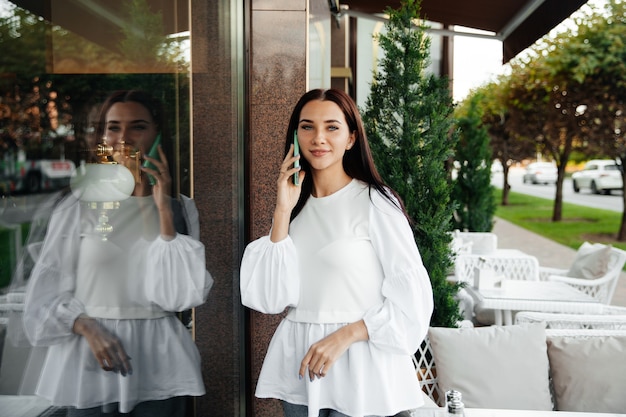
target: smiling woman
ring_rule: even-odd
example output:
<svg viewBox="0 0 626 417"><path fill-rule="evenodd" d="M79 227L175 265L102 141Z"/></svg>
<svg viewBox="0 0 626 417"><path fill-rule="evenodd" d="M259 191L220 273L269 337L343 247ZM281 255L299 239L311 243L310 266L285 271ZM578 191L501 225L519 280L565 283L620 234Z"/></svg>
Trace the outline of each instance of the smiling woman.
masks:
<svg viewBox="0 0 626 417"><path fill-rule="evenodd" d="M155 143L159 133L164 133L164 117L159 102L145 92L134 90L113 92L103 105L100 118L106 147L117 161L102 160L95 166L108 169L93 170L89 163L84 169L100 177L84 183L73 184L72 192L57 197L43 242L29 242L41 248L33 257L35 263L27 285L24 309L24 330L32 346L49 346L35 393L55 405L68 408L68 415L74 417L134 413L140 415L184 417L187 396L201 396L205 391L201 374L199 353L189 332L174 313L203 304L214 281L206 269L204 245L197 240L199 234L195 213L195 205L191 199L171 195L172 179L164 146L158 146L158 159L143 155L155 168L142 168L142 175L134 177L127 168L136 169L140 158L129 158L119 149L129 147L143 153ZM121 170L126 176L124 196L113 184ZM149 174L156 180L152 186L144 174Z"/></svg>
<svg viewBox="0 0 626 417"><path fill-rule="evenodd" d="M361 119L355 104L345 92L332 90L311 90L301 97L292 113L286 135L285 156L279 170L276 202L272 227L269 234L249 244L242 257L240 288L244 305L266 314L278 314L288 309L287 315L276 330L264 361L256 391L256 397L281 399L286 417L327 415L340 416L387 416L420 406L423 402L411 358L427 331L433 307L432 290L401 201L383 182L375 168ZM292 138L295 130L300 144L300 156L295 156ZM300 172L300 185L293 184L292 175ZM299 160L300 168L293 165Z"/></svg>
<svg viewBox="0 0 626 417"><path fill-rule="evenodd" d="M204 244L199 243L198 213L191 196L189 65L185 45L189 43L190 1L164 2L149 0L110 2L89 2L0 0L0 50L12 59L0 60L0 190L4 198L0 214L0 343L4 341L6 319L11 311L10 332L4 345L17 348L0 350L0 397L24 394L23 405L36 393L49 407L73 407L76 414L90 407L94 413L135 409L135 405L170 396L175 407L192 401L184 396L204 394L204 386L199 369L199 355L191 337L194 327L190 308L202 303L212 280L206 273ZM97 113L112 92L130 87L149 92L153 100L164 104L165 110L156 114L151 103L140 104L139 93L131 100L115 102L100 122ZM163 361L142 349L140 344L177 353ZM166 273L162 261L181 271L187 266L197 270L194 275ZM98 341L119 340L121 348L99 350ZM191 281L195 287L186 297L179 294ZM21 330L23 309L30 341ZM161 132L161 147L148 157ZM173 363L169 371L161 365L155 368L153 362ZM178 372L185 373L184 383L177 384ZM151 160L155 168L142 168L142 163ZM179 386L164 389L163 381ZM160 280L158 285L145 284L150 279ZM0 414L22 415L9 413L0 404ZM159 377L154 371L167 373L169 378ZM148 182L148 174L156 179L154 186Z"/></svg>

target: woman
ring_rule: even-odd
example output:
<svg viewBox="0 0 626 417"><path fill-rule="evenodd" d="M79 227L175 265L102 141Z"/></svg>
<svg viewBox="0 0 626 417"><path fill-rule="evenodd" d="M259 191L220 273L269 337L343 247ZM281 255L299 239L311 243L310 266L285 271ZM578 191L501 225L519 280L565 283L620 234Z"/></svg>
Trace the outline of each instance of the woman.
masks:
<svg viewBox="0 0 626 417"><path fill-rule="evenodd" d="M273 336L260 375L256 392L257 397L281 399L286 416L386 416L420 406L422 402L419 386L411 358L426 334L433 307L432 290L401 201L382 181L374 165L360 116L354 103L344 92L332 90L311 90L303 96L294 108L287 131L286 155L280 167L276 205L270 234L249 244L245 251L241 268L241 292L244 305L264 313L277 314L288 308L288 312ZM300 156L294 156L294 131L299 142ZM299 174L299 186L291 179L295 173Z"/></svg>
<svg viewBox="0 0 626 417"><path fill-rule="evenodd" d="M213 281L205 266L205 248L198 240L197 212L192 201L185 198L180 205L184 210L175 210L171 195L172 179L164 146L158 145L156 157L145 156L161 132L162 143L167 144L163 116L159 103L142 91L116 91L103 104L100 120L101 136L119 160L121 148L139 151L153 168L141 168L130 197L107 211L104 217L111 229L104 237L99 227L104 214L80 198L85 196L75 189L56 204L41 250L28 283L24 318L25 332L34 346L50 346L36 393L59 406L69 406L69 416L116 415L120 413L156 416L184 416L185 396L199 396L205 392L200 371L200 356L187 329L174 314L201 304L205 301ZM175 222L178 212L187 212L181 233L176 231ZM134 172L141 159L124 161Z"/></svg>

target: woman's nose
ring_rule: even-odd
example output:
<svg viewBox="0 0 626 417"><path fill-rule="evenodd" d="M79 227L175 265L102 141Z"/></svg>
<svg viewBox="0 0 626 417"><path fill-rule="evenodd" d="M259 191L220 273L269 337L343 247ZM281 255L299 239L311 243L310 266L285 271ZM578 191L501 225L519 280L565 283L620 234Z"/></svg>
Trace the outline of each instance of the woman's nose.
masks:
<svg viewBox="0 0 626 417"><path fill-rule="evenodd" d="M322 131L315 131L313 138L313 143L316 144L324 143L325 141L324 132Z"/></svg>
<svg viewBox="0 0 626 417"><path fill-rule="evenodd" d="M104 142L108 145L113 146L114 148L120 145L121 144L127 143L126 139L126 135L121 131L120 131L112 133L110 132L104 136Z"/></svg>

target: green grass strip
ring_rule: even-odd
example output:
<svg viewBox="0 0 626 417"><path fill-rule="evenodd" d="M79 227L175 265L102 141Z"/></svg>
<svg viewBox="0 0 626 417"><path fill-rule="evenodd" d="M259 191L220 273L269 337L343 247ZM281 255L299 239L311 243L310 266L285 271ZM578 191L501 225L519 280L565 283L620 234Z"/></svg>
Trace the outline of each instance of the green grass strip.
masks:
<svg viewBox="0 0 626 417"><path fill-rule="evenodd" d="M620 225L622 213L618 212L587 207L563 202L562 220L558 222L553 222L552 217L554 204L553 200L546 199L513 192L509 192L509 206L501 206L502 194L502 189L496 189L494 193L497 203L496 216L552 240L577 250L584 241L608 244L626 250L626 242L620 242L616 240Z"/></svg>

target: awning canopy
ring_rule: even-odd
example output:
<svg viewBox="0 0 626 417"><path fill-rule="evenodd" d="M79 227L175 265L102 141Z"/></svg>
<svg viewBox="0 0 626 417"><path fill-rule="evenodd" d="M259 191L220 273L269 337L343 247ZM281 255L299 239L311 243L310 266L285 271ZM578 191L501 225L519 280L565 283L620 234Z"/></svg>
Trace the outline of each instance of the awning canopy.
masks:
<svg viewBox="0 0 626 417"><path fill-rule="evenodd" d="M581 7L588 0L422 0L421 6L423 17L429 21L441 23L446 27L457 25L492 32L494 38L501 40L503 44L503 61L507 62L547 33ZM10 0L17 5L86 37L101 42L116 43L120 38L121 3L108 0L92 0L88 1L74 0L49 0ZM184 1L172 3L168 0L147 0L158 10L167 10L172 11L164 14L164 29L167 34L188 30L188 4ZM328 0L329 7L347 6L349 13L374 15L382 15L387 6L398 9L402 0ZM452 34L444 30L443 34ZM93 24L99 21L103 24Z"/></svg>
<svg viewBox="0 0 626 417"><path fill-rule="evenodd" d="M122 28L126 26L124 8L128 2L105 0L10 0L15 5L96 43L111 49L116 48L122 38ZM171 35L189 30L189 3L185 1L157 0L146 0L150 10L162 11L163 35Z"/></svg>
<svg viewBox="0 0 626 417"><path fill-rule="evenodd" d="M502 41L503 45L503 63L507 62L539 39L581 7L588 0L422 0L421 6L423 17L427 20L449 26L455 25L492 32L494 37ZM369 14L374 15L383 13L387 6L394 8L400 8L400 0L337 0L340 6L347 6L350 12Z"/></svg>

